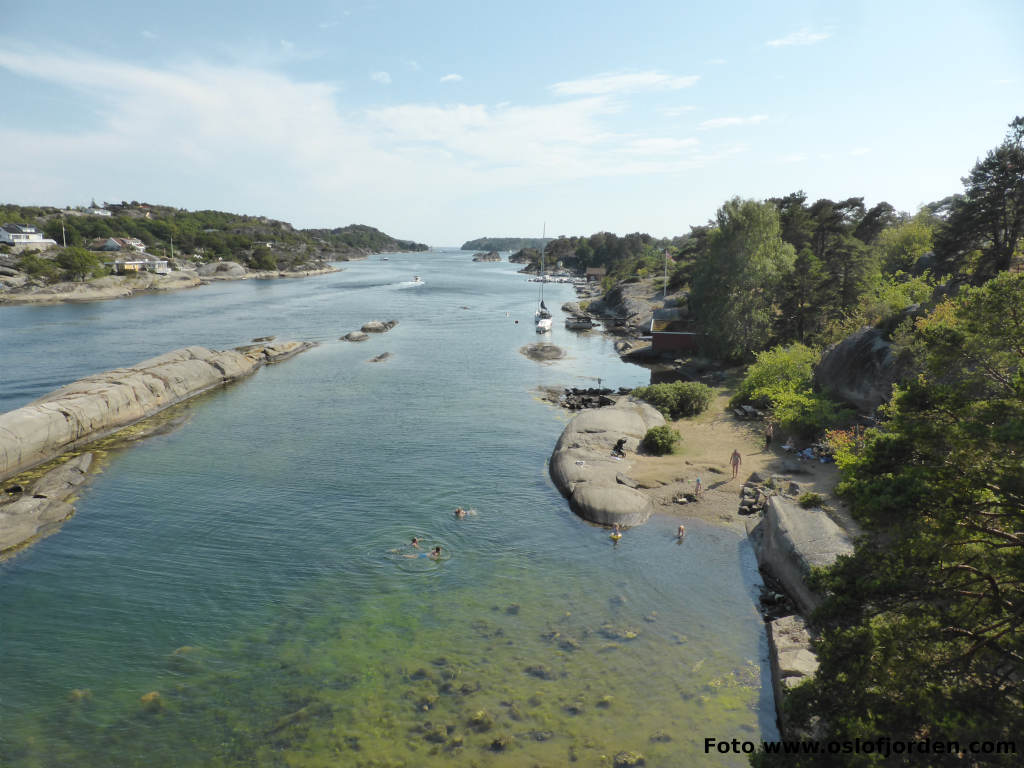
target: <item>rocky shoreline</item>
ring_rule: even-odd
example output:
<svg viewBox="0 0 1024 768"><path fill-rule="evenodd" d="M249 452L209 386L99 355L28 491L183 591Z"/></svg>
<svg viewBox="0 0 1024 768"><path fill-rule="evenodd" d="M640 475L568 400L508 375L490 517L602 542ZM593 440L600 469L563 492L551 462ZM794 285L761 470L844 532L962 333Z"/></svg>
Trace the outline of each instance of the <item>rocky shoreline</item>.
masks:
<svg viewBox="0 0 1024 768"><path fill-rule="evenodd" d="M172 291L198 287L212 282L230 280L296 278L327 274L340 271L338 267L328 266L286 271L262 271L250 270L234 262L215 262L196 269L180 269L165 275L143 272L126 275L111 275L84 282L63 282L46 285L33 284L27 280L19 284L8 277L4 284L9 288L0 292L0 305L52 304L56 303L98 301L130 297L135 295Z"/></svg>
<svg viewBox="0 0 1024 768"><path fill-rule="evenodd" d="M313 347L314 343L293 341L248 346L237 350L216 351L201 347L186 347L142 362L130 368L116 369L78 380L23 407L0 415L0 483L78 448L91 443L211 389L247 377L266 364L283 361ZM17 482L7 487L6 498L0 500L0 552L20 548L74 512L66 500L83 483L91 462L91 454L83 454L49 471L26 488Z"/></svg>

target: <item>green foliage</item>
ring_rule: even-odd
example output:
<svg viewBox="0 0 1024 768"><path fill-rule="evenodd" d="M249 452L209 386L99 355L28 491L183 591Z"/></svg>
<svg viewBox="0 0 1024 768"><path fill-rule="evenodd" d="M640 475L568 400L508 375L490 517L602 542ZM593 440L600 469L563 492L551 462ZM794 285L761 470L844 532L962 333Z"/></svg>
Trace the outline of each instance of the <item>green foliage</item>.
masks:
<svg viewBox="0 0 1024 768"><path fill-rule="evenodd" d="M897 391L885 422L844 458L841 490L866 532L853 554L816 576L814 586L830 595L814 617L819 633L817 675L787 698L788 715L798 728L820 723L823 739L838 740L884 734L892 739L1013 740L1024 731L1024 538L1024 464L1021 460L1024 427L1024 275L1006 273L939 306L915 325L921 374ZM814 759L786 755L785 766L824 765ZM986 765L1014 765L1020 756L987 757ZM961 765L958 757L932 760L929 765Z"/></svg>
<svg viewBox="0 0 1024 768"><path fill-rule="evenodd" d="M824 501L824 496L818 493L810 492L805 492L798 497L798 504L803 508L807 509L820 507Z"/></svg>
<svg viewBox="0 0 1024 768"><path fill-rule="evenodd" d="M103 265L103 257L96 253L91 252L79 247L70 246L60 251L55 260L57 265L63 270L63 277L68 280L83 280L91 276L105 273L106 271Z"/></svg>
<svg viewBox="0 0 1024 768"><path fill-rule="evenodd" d="M886 273L910 272L919 258L932 250L935 226L935 222L925 210L915 217L882 232L879 238L879 247L881 252L882 266Z"/></svg>
<svg viewBox="0 0 1024 768"><path fill-rule="evenodd" d="M674 429L666 425L651 428L647 432L641 442L641 447L646 451L655 455L666 455L674 452L677 444L681 439L679 433Z"/></svg>
<svg viewBox="0 0 1024 768"><path fill-rule="evenodd" d="M714 395L712 388L699 382L678 382L661 383L634 389L632 395L649 403L659 410L667 418L673 420L698 414L706 410Z"/></svg>
<svg viewBox="0 0 1024 768"><path fill-rule="evenodd" d="M709 353L719 358L737 360L746 359L765 347L771 336L776 310L775 303L776 289L792 269L795 256L792 247L781 240L778 212L773 204L733 198L718 211L716 231L711 234L707 251L699 255L695 263L690 303L696 317L700 319Z"/></svg>
<svg viewBox="0 0 1024 768"><path fill-rule="evenodd" d="M1017 117L1011 122L1006 140L976 164L964 181L965 193L952 199L947 224L938 240L936 249L948 272L970 271L974 279L979 282L1008 269L1015 254L1019 254L1024 233L1024 117ZM979 255L972 264L971 256L974 252Z"/></svg>
<svg viewBox="0 0 1024 768"><path fill-rule="evenodd" d="M461 246L461 250L482 251L517 251L525 248L540 249L547 245L552 240L548 238L528 238L506 237L485 237L467 241Z"/></svg>
<svg viewBox="0 0 1024 768"><path fill-rule="evenodd" d="M732 408L747 402L770 410L772 417L784 431L810 437L827 428L849 423L853 416L853 412L813 389L813 369L819 358L818 353L802 344L794 344L787 347L778 346L757 354L755 363L750 365L737 393L730 402Z"/></svg>
<svg viewBox="0 0 1024 768"><path fill-rule="evenodd" d="M18 269L33 277L42 278L48 280L54 280L58 278L60 273L60 268L53 260L41 257L34 251L26 251L19 258L17 263Z"/></svg>
<svg viewBox="0 0 1024 768"><path fill-rule="evenodd" d="M249 260L248 266L257 270L277 270L277 261L272 251L268 248L264 246L258 246L253 251L252 255Z"/></svg>

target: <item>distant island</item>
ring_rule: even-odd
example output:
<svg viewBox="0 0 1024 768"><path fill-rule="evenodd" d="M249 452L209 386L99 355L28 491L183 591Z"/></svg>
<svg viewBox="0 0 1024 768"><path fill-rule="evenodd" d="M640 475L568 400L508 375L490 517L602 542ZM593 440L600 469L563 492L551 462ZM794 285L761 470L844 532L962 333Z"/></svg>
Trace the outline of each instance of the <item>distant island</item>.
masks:
<svg viewBox="0 0 1024 768"><path fill-rule="evenodd" d="M65 208L0 204L0 303L108 299L148 291L177 290L213 280L307 276L337 271L330 263L364 258L376 253L429 250L427 245L393 237L369 226L357 224L331 229L296 229L290 223L263 217L208 210L194 211L136 201L97 205L94 201L90 207Z"/></svg>
<svg viewBox="0 0 1024 768"><path fill-rule="evenodd" d="M551 238L484 237L466 242L461 246L461 250L486 251L517 251L526 248L541 250L553 239Z"/></svg>

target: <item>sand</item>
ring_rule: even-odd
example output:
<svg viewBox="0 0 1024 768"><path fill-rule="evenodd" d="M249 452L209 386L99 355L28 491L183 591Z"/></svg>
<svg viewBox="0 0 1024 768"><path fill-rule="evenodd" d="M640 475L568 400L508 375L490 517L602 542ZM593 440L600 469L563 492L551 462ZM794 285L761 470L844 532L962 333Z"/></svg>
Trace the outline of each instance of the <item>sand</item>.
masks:
<svg viewBox="0 0 1024 768"><path fill-rule="evenodd" d="M677 517L684 522L691 517L728 525L741 532L746 530L747 522L756 522L757 518L739 516L738 509L743 482L755 471L763 476L782 475L799 484L801 492L813 492L822 494L834 517L847 517L846 511L833 492L840 475L835 465L809 461L799 463L800 473L788 473L783 470L783 461L795 461L781 449L788 436L777 429L771 450L764 449L764 422L760 420L738 420L726 406L734 391L728 388L717 388L715 398L704 413L671 423L683 437L674 454L660 457L639 455L630 457L630 475L653 500L657 512ZM704 491L699 501L683 504L674 503L672 499L685 492L692 494L697 476L701 478ZM738 449L743 458L737 478L733 480L729 459L734 449Z"/></svg>

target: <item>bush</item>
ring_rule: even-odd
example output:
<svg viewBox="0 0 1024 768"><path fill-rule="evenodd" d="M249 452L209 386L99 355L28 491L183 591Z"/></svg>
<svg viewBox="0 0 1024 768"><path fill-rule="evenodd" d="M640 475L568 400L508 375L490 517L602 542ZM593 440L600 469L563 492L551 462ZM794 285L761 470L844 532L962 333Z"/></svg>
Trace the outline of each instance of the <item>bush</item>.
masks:
<svg viewBox="0 0 1024 768"><path fill-rule="evenodd" d="M785 431L794 432L803 437L813 437L826 428L849 425L855 412L812 389L813 369L819 357L817 352L801 344L794 344L788 347L779 346L758 354L754 363L750 365L737 393L730 402L731 408L748 402L770 410L772 419Z"/></svg>
<svg viewBox="0 0 1024 768"><path fill-rule="evenodd" d="M26 251L19 259L17 263L18 269L33 277L38 277L46 279L56 279L59 275L60 270L57 264L52 260L39 256L37 251Z"/></svg>
<svg viewBox="0 0 1024 768"><path fill-rule="evenodd" d="M663 455L673 453L676 445L681 439L679 432L666 425L650 428L645 435L641 443L641 447L648 452L657 455Z"/></svg>
<svg viewBox="0 0 1024 768"><path fill-rule="evenodd" d="M633 390L632 395L649 403L659 410L666 418L674 420L682 417L696 415L706 410L714 395L713 390L708 386L698 382L686 382L679 381L642 387Z"/></svg>
<svg viewBox="0 0 1024 768"><path fill-rule="evenodd" d="M824 500L824 496L820 494L812 492L808 492L801 494L798 498L798 504L803 508L807 509L820 507Z"/></svg>

